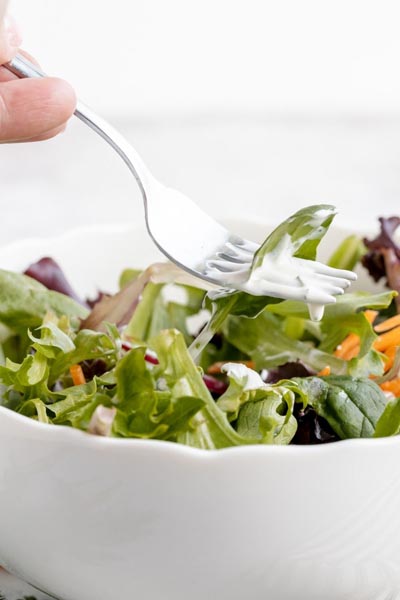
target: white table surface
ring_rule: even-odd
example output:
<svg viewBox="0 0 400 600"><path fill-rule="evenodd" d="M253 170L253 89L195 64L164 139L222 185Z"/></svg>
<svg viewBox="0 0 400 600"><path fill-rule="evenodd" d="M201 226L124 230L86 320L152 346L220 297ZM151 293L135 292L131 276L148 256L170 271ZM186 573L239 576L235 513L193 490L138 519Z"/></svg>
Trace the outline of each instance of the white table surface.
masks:
<svg viewBox="0 0 400 600"><path fill-rule="evenodd" d="M336 223L370 229L377 215L400 213L400 117L338 117L220 116L215 116L168 118L116 123L163 182L183 190L216 217L226 214L274 223L306 204L329 203L336 205L340 211ZM90 131L74 119L67 133L54 140L38 144L0 145L0 192L3 209L1 243L32 235L53 235L80 224L135 221L142 218L142 207L136 183L118 156Z"/></svg>

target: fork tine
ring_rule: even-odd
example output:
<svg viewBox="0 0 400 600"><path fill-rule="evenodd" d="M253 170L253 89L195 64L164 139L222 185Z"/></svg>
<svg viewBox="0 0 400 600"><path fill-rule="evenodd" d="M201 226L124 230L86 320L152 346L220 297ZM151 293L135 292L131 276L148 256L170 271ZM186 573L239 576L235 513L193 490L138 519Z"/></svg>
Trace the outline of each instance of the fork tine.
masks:
<svg viewBox="0 0 400 600"><path fill-rule="evenodd" d="M336 303L336 298L331 294L329 294L319 289L314 288L307 291L305 298L305 301L308 302L320 304L329 304Z"/></svg>
<svg viewBox="0 0 400 600"><path fill-rule="evenodd" d="M238 249L244 251L248 253L253 254L259 249L260 245L252 241L239 237L240 236L231 235L225 246L230 246L237 251Z"/></svg>
<svg viewBox="0 0 400 600"><path fill-rule="evenodd" d="M227 262L230 262L234 264L238 264L243 265L244 263L242 258L238 256L234 256L233 254L229 254L225 252L218 252L216 255L217 258L223 260Z"/></svg>
<svg viewBox="0 0 400 600"><path fill-rule="evenodd" d="M341 295L345 292L342 287L335 286L334 283L329 283L325 282L321 283L319 277L318 278L308 275L306 276L302 275L298 275L297 278L298 280L305 289L309 289L311 293L315 293L316 289L322 294L326 294L330 296L337 295Z"/></svg>
<svg viewBox="0 0 400 600"><path fill-rule="evenodd" d="M340 287L328 286L321 286L321 290L333 295L340 295L344 294L344 289Z"/></svg>
<svg viewBox="0 0 400 600"><path fill-rule="evenodd" d="M351 285L351 282L346 278L335 277L318 273L316 273L319 283L331 285L338 286L345 289Z"/></svg>
<svg viewBox="0 0 400 600"><path fill-rule="evenodd" d="M341 289L343 290L349 287L350 283L348 280L339 278L339 279L332 277L328 276L324 276L317 273L313 273L306 276L303 275L302 278L306 284L312 287L316 287L334 289Z"/></svg>
<svg viewBox="0 0 400 600"><path fill-rule="evenodd" d="M230 254L241 257L242 259L247 261L252 260L255 252L251 250L249 246L237 246L228 241L224 246L222 250Z"/></svg>
<svg viewBox="0 0 400 600"><path fill-rule="evenodd" d="M331 276L335 278L344 278L351 281L355 281L357 279L357 275L352 271L338 269L325 265L321 263L315 263L315 272L316 272L322 275L326 275Z"/></svg>
<svg viewBox="0 0 400 600"><path fill-rule="evenodd" d="M225 273L234 272L244 272L248 273L248 267L242 263L235 262L223 260L213 259L206 262L206 267L209 269L217 269L217 270Z"/></svg>

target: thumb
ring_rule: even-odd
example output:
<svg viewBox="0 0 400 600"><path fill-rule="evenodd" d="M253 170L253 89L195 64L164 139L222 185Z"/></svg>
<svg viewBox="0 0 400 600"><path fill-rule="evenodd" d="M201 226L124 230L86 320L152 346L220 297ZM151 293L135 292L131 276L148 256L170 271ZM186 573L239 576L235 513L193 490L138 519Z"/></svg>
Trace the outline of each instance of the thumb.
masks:
<svg viewBox="0 0 400 600"><path fill-rule="evenodd" d="M42 78L38 79L27 79L11 81L4 83L0 86L0 143L37 138L48 132L61 126L69 119L75 109L76 101L74 92L70 85L62 80L54 78Z"/></svg>

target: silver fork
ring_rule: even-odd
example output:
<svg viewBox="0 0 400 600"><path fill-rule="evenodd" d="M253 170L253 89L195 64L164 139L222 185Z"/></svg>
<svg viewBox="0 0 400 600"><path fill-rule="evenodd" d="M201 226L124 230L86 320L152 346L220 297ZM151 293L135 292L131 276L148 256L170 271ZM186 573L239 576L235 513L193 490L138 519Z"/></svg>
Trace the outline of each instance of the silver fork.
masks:
<svg viewBox="0 0 400 600"><path fill-rule="evenodd" d="M233 234L203 211L195 203L182 193L160 183L151 173L132 145L111 125L79 101L75 113L75 115L105 140L120 156L134 175L142 193L144 204L146 225L151 238L164 255L181 268L195 276L223 288L242 289L256 295L267 295L283 298L303 300L310 304L326 304L335 302L335 295L341 294L355 276L351 272L334 269L317 262L297 259L290 275L283 279L278 265L268 273L268 279L256 288L247 285L254 254L260 246L256 243ZM46 77L45 73L21 55L17 55L12 61L4 66L19 77Z"/></svg>

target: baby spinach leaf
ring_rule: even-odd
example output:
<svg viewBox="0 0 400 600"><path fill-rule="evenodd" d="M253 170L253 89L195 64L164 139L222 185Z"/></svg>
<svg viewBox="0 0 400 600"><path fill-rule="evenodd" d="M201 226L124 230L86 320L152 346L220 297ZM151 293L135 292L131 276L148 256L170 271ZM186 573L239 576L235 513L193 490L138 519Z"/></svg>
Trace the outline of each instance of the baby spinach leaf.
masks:
<svg viewBox="0 0 400 600"><path fill-rule="evenodd" d="M368 378L357 378L346 376L331 376L322 378L315 377L303 378L297 378L280 383L290 386L294 384L307 398L309 403L320 416L324 417L338 436L343 439L351 438L372 437L378 422L386 406L386 398L378 385Z"/></svg>

